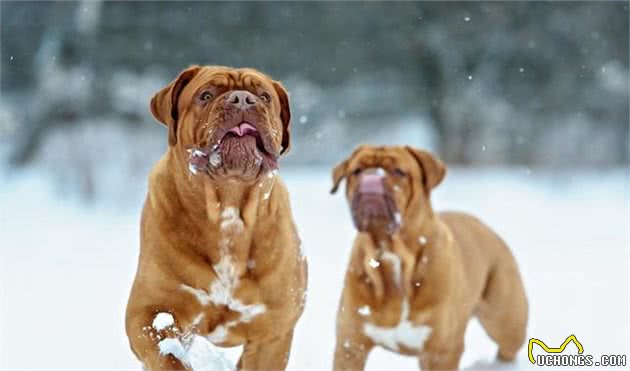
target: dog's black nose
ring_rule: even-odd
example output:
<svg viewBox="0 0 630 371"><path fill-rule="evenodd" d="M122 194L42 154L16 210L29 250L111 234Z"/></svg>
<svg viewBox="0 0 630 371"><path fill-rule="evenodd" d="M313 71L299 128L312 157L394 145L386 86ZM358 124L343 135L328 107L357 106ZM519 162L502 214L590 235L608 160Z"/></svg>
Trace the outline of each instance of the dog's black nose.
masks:
<svg viewBox="0 0 630 371"><path fill-rule="evenodd" d="M248 91L242 90L237 90L230 93L227 98L226 103L227 104L240 109L245 110L256 105L259 99L253 94Z"/></svg>

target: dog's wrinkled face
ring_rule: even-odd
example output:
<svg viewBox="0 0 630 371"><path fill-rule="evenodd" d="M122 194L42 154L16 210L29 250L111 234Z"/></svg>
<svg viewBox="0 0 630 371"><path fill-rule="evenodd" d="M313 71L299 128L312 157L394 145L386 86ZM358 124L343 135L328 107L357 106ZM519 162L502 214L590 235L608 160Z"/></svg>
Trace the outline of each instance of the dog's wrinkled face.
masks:
<svg viewBox="0 0 630 371"><path fill-rule="evenodd" d="M354 223L359 231L382 235L392 235L401 225L402 219L410 209L417 210L425 209L430 212L429 195L430 190L439 184L445 175L445 167L441 161L427 152L407 147L381 146L360 146L351 156L336 167L333 172L333 185L332 194L336 191L342 179L347 178L346 194L351 210Z"/></svg>
<svg viewBox="0 0 630 371"><path fill-rule="evenodd" d="M192 66L183 72L169 85L156 94L152 100L151 107L154 116L169 127L169 145L174 147L186 159L188 168L192 174L205 174L214 179L235 179L248 181L257 179L266 173L277 168L279 155L288 151L290 130L290 112L287 93L281 84L252 69L239 69L211 66L202 67Z"/></svg>

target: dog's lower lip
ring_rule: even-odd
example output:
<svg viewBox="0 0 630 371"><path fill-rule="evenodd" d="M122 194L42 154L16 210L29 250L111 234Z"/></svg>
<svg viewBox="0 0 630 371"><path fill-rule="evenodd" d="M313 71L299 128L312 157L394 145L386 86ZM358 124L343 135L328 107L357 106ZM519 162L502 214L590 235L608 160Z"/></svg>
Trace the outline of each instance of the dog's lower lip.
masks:
<svg viewBox="0 0 630 371"><path fill-rule="evenodd" d="M212 139L206 148L209 154L214 152L221 151L224 139L228 136L233 136L237 138L242 138L249 134L256 138L256 146L259 153L265 158L275 167L277 166L277 158L279 157L279 153L274 147L268 134L265 130L258 130L260 129L247 121L243 121L236 126L215 131L214 134L211 132ZM234 129L239 125L240 129ZM249 125L254 129L252 131Z"/></svg>

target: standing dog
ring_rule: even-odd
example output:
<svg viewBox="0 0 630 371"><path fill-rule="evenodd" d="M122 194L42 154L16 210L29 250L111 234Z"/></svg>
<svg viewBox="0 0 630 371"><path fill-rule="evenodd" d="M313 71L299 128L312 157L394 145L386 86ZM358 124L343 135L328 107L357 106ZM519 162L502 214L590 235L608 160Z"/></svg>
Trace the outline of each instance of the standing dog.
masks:
<svg viewBox="0 0 630 371"><path fill-rule="evenodd" d="M353 246L337 317L337 340L334 363L334 370L362 370L369 352L376 344L402 354L418 356L422 370L457 369L464 346L464 332L471 316L476 315L487 333L499 345L498 358L512 361L525 339L528 307L524 289L516 263L506 244L489 228L470 215L452 212L435 214L430 203L430 193L444 178L446 170L444 164L428 152L407 147L382 147L362 146L334 169L332 194L336 191L342 179L347 178L346 194L358 233Z"/></svg>
<svg viewBox="0 0 630 371"><path fill-rule="evenodd" d="M132 350L148 369L215 369L221 366L213 345L226 346L245 345L237 368L248 370L283 370L287 363L295 325L302 312L306 282L306 265L292 218L287 190L276 174L278 157L290 149L290 112L287 93L281 84L254 70L211 66L192 66L184 71L171 83L155 95L151 101L151 110L156 119L167 126L169 147L149 175L149 188L141 218L141 244L138 268L126 311L126 329Z"/></svg>

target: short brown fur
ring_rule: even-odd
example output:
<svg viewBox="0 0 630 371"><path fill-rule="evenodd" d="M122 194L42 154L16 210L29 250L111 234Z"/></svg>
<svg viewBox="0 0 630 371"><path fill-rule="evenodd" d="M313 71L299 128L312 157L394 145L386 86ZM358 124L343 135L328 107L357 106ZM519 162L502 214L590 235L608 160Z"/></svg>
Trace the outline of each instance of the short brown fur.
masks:
<svg viewBox="0 0 630 371"><path fill-rule="evenodd" d="M457 212L434 213L430 204L430 192L442 181L447 169L441 161L428 152L407 147L385 147L361 146L347 159L333 170L333 193L343 178L347 179L346 197L351 200L356 191L360 170L379 166L387 171L386 181L389 188L398 189L393 196L401 214L400 228L391 235L366 231L357 234L351 254L337 316L337 342L334 361L334 370L362 370L371 349L378 344L363 331L367 322L384 327L394 327L400 321L403 298L407 298L409 305L409 321L416 325L431 327L431 334L419 349L411 349L401 345L397 351L402 354L417 356L422 370L457 370L464 347L464 333L469 319L476 315L488 334L499 346L498 358L512 361L524 341L528 314L528 306L522 281L515 261L506 244L489 228L473 216ZM396 254L402 262L402 286L395 285L393 266L381 258L384 251ZM369 314L361 313L359 309L367 305L371 310ZM404 172L404 177L391 175L394 170ZM380 263L377 268L370 264L371 258Z"/></svg>
<svg viewBox="0 0 630 371"><path fill-rule="evenodd" d="M294 328L302 312L306 287L306 262L300 251L300 243L292 217L287 189L280 179L269 172L249 173L242 177L205 173L195 175L189 172L189 149L206 145L208 141L208 129L219 130L227 114L217 108L220 114L213 116L213 106L195 104L196 95L203 86L213 83L217 101L237 88L257 94L264 90L271 99L259 111L258 128L270 134L268 144L273 157L289 149L290 113L287 94L281 84L254 70L212 66L192 66L183 72L170 84L155 95L151 102L151 110L157 120L168 126L169 148L151 171L148 192L141 218L141 245L138 268L129 299L126 316L126 329L132 350L148 370L184 369L185 365L172 355L159 355L158 341L167 337L181 337L187 334L207 335L218 327L237 320L222 341L215 343L220 346L245 345L238 367L242 370L283 370L287 365ZM241 315L228 306L200 302L190 290L207 290L218 278L216 267L225 255L231 260L238 283L232 296L244 304L264 304L266 310L249 321L237 322ZM174 315L175 327L159 331L152 327L152 322L159 311ZM225 213L228 208L235 211L231 224L226 222Z"/></svg>

